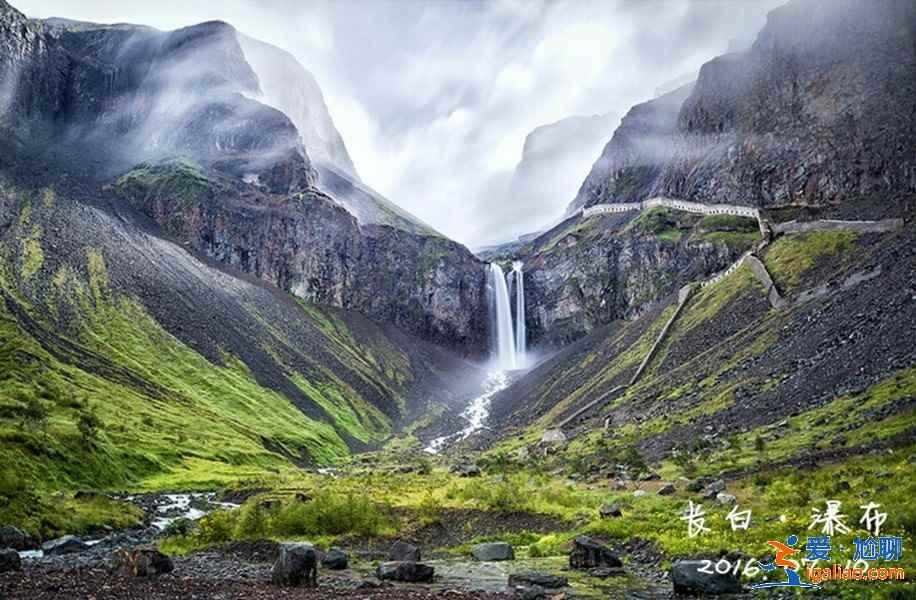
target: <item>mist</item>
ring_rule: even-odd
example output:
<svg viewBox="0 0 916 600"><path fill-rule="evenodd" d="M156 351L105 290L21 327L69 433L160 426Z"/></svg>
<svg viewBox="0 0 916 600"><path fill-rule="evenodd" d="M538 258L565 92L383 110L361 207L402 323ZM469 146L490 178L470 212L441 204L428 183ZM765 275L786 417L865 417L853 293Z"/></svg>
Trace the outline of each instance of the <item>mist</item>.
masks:
<svg viewBox="0 0 916 600"><path fill-rule="evenodd" d="M505 241L542 222L547 225L572 200L565 166L563 185L544 185L558 192L535 197L508 193L526 136L537 127L576 115L625 114L631 105L651 99L659 87L695 71L705 61L751 39L764 22L766 12L781 0L761 0L752 2L665 0L642 2L524 2L509 0L476 3L458 2L367 1L298 3L287 0L205 2L116 2L112 0L88 0L76 4L59 0L24 0L15 5L32 17L64 16L98 22L135 22L167 30L215 19L227 21L245 34L284 48L316 76L331 115L364 182L444 234L470 246ZM587 173L589 164L575 167Z"/></svg>

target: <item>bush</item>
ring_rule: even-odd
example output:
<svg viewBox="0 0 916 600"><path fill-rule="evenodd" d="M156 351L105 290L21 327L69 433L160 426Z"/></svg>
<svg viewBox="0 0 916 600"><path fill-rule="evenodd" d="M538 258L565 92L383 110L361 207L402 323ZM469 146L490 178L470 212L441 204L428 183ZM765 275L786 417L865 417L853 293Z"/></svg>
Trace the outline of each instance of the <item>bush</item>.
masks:
<svg viewBox="0 0 916 600"><path fill-rule="evenodd" d="M186 518L179 518L169 523L163 530L162 535L166 537L175 536L187 536L194 532L198 529L197 524L194 520Z"/></svg>
<svg viewBox="0 0 916 600"><path fill-rule="evenodd" d="M201 519L198 523L197 539L204 545L223 543L231 541L234 528L235 515L229 510L217 510Z"/></svg>
<svg viewBox="0 0 916 600"><path fill-rule="evenodd" d="M98 433L101 426L101 421L97 415L91 409L80 413L77 422L77 427L83 442L88 445L95 441L98 437Z"/></svg>
<svg viewBox="0 0 916 600"><path fill-rule="evenodd" d="M266 537L267 535L268 516L267 511L261 503L247 503L239 508L233 532L233 539L256 539Z"/></svg>
<svg viewBox="0 0 916 600"><path fill-rule="evenodd" d="M39 427L43 427L49 416L49 410L46 404L36 397L31 395L25 399L25 405L21 412L22 426Z"/></svg>
<svg viewBox="0 0 916 600"><path fill-rule="evenodd" d="M388 518L377 505L364 495L323 491L317 493L310 502L289 502L272 511L270 531L276 536L285 537L352 534L370 536L381 535L388 523Z"/></svg>

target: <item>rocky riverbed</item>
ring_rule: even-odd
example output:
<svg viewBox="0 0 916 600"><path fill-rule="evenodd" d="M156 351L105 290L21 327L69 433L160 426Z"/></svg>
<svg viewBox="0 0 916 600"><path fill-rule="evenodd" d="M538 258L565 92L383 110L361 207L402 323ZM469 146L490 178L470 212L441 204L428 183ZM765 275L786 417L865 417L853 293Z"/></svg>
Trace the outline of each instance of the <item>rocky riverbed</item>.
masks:
<svg viewBox="0 0 916 600"><path fill-rule="evenodd" d="M521 555L516 561L510 549L504 548L513 560L478 560L433 549L452 545L460 540L443 528L438 540L432 530L418 542L423 547L423 564L434 569L435 575L431 582L415 583L382 580L376 566L385 559L419 559L420 547L416 547L417 556L393 557L390 542L355 540L344 545L343 554L350 558L344 569L320 568L317 588L288 588L275 586L270 581L282 544L270 540L236 542L169 559L169 571L150 577L134 577L115 568L115 557L121 552L153 547L163 536L163 530L177 518L196 519L215 509L237 506L214 493L196 494L139 494L125 497L147 512L147 527L112 532L105 536L68 537L65 549L52 550L53 544L20 552L21 569L0 574L0 599L68 598L328 598L434 598L477 599L511 597L537 598L658 597L671 596L671 587L660 573L651 578L641 575L642 567L598 574L572 569L567 557L528 558ZM537 528L539 524L509 516L505 527ZM646 565L657 564L657 557L630 552ZM495 526L471 519L476 529L491 530Z"/></svg>

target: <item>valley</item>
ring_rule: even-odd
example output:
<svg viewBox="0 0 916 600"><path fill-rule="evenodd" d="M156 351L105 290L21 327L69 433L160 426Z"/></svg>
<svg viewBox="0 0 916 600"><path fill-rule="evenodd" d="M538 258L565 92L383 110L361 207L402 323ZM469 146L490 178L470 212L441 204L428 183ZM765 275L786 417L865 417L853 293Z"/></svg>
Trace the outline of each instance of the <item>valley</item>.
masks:
<svg viewBox="0 0 916 600"><path fill-rule="evenodd" d="M607 126L614 112L557 122L530 134L510 188L525 212L569 185L539 182L555 159L565 173L601 139L606 143L559 222L476 254L373 188L331 117L334 106L295 55L216 20L165 31L139 25L31 18L0 0L0 598L420 598L561 600L575 598L794 597L793 590L761 591L758 585L782 580L770 539L796 547L799 576L810 566L889 567L914 572L916 428L916 177L916 7L891 0L792 0L772 10L752 46L708 60L693 82L634 106L608 135L580 128ZM908 599L911 580L819 581L821 597ZM859 557L872 537L900 545L895 557ZM832 540L832 560L813 553L820 535Z"/></svg>

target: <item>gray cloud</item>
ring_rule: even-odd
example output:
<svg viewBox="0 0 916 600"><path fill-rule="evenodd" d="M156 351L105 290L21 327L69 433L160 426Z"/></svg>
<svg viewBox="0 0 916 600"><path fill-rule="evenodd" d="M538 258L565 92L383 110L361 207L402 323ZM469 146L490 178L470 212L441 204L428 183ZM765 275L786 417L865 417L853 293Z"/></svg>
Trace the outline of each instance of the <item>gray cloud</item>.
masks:
<svg viewBox="0 0 916 600"><path fill-rule="evenodd" d="M105 22L137 22L168 30L212 18L228 21L245 33L287 49L315 74L362 179L400 205L448 235L470 245L501 241L523 232L512 216L519 210L502 210L512 169L519 160L525 136L536 127L573 115L624 114L631 105L651 98L657 86L691 71L726 49L731 39L746 40L763 25L766 12L782 0L733 0L559 1L495 0L491 2L388 0L298 2L291 0L227 0L221 3L169 0L148 1L102 0L20 0L14 4L32 17L59 16ZM527 207L527 214L542 214L545 223L572 198L559 198L554 202Z"/></svg>

